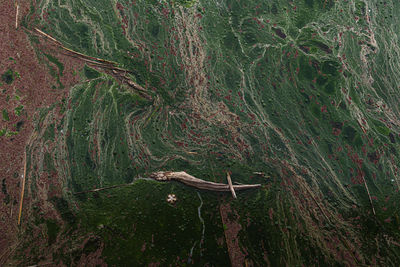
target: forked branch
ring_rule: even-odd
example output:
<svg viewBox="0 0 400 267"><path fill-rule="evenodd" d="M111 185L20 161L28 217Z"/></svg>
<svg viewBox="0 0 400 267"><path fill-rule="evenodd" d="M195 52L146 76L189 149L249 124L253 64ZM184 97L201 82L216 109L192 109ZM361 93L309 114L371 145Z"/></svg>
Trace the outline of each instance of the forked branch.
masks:
<svg viewBox="0 0 400 267"><path fill-rule="evenodd" d="M158 181L169 181L174 180L196 188L201 189L213 191L218 191L222 192L231 191L230 185L220 183L216 183L208 181L203 180L195 177L183 171L179 172L163 171L151 173L150 177ZM257 188L261 187L261 184L245 184L241 185L232 185L233 191Z"/></svg>

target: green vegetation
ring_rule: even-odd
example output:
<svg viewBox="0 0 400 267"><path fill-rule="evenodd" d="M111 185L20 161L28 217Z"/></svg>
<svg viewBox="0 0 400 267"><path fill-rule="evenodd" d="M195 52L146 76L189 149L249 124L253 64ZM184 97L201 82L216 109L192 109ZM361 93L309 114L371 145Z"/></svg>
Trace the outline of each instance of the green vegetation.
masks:
<svg viewBox="0 0 400 267"><path fill-rule="evenodd" d="M84 73L87 78L90 79L94 79L100 77L100 73L94 69L89 67L86 64L84 68Z"/></svg>
<svg viewBox="0 0 400 267"><path fill-rule="evenodd" d="M85 195L89 199L84 202L82 208L86 211L78 216L83 216L81 221L89 231L93 231L108 243L114 246L107 246L103 252L108 264L113 265L123 263L127 265L143 265L157 259L162 264L172 263L179 264L180 260L175 255L184 255L186 263L190 258L190 249L194 246L191 260L201 265L206 263L219 266L229 264L229 259L225 253L226 247L217 245L217 238L224 238L222 226L212 223L221 219L209 211L216 210L216 197L208 193L203 194L204 204L201 210L208 233L204 240L201 249L199 243L202 239L202 226L198 216L197 208L200 204L200 200L194 190L178 184L163 184L146 181L137 181L131 186L109 191L107 196L102 193L95 195L91 193ZM169 193L174 193L179 201L174 205L168 204L166 198ZM157 214L157 220L154 219L154 214ZM91 250L99 249L95 247Z"/></svg>
<svg viewBox="0 0 400 267"><path fill-rule="evenodd" d="M1 79L1 80L7 84L11 84L17 76L17 73L10 69L9 69L4 73L2 74Z"/></svg>
<svg viewBox="0 0 400 267"><path fill-rule="evenodd" d="M48 241L49 243L47 244L52 245L56 240L57 236L60 229L60 228L56 222L52 220L47 220L46 223L47 229Z"/></svg>
<svg viewBox="0 0 400 267"><path fill-rule="evenodd" d="M9 121L9 115L7 109L3 109L2 112L2 117L4 121Z"/></svg>
<svg viewBox="0 0 400 267"><path fill-rule="evenodd" d="M64 67L64 66L61 62L60 63L58 59L53 56L49 54L44 53L44 54L48 60L52 63L56 65L59 71L58 75L61 76L63 75Z"/></svg>
<svg viewBox="0 0 400 267"><path fill-rule="evenodd" d="M173 2L174 4L183 6L187 8L189 8L196 4L197 0L172 0L172 4Z"/></svg>
<svg viewBox="0 0 400 267"><path fill-rule="evenodd" d="M22 105L20 105L14 109L15 114L18 116L20 116L22 111L23 111L24 106Z"/></svg>
<svg viewBox="0 0 400 267"><path fill-rule="evenodd" d="M18 134L18 131L11 131L7 130L5 133L6 138L7 137L11 137Z"/></svg>

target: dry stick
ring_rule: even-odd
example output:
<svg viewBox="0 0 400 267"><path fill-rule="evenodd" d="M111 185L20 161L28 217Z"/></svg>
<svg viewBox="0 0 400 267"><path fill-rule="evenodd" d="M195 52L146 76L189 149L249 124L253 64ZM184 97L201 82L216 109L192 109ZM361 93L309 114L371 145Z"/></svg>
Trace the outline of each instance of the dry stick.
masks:
<svg viewBox="0 0 400 267"><path fill-rule="evenodd" d="M20 203L19 212L18 221L18 225L20 225L20 221L22 212L23 201L24 195L25 184L26 176L26 167L27 163L26 158L26 152L25 150L24 157L24 170L22 186L21 192Z"/></svg>
<svg viewBox="0 0 400 267"><path fill-rule="evenodd" d="M232 184L231 178L229 172L227 172L227 179L229 187L233 197L234 198L236 199L237 198L236 195L235 191Z"/></svg>
<svg viewBox="0 0 400 267"><path fill-rule="evenodd" d="M123 70L123 69L118 68L113 65L112 64L99 62L94 59L90 59L86 57L84 57L78 54L74 53L72 53L69 49L64 51L67 51L65 52L61 52L61 54L78 59L86 62L88 65L98 67L100 68L113 70L116 69ZM123 71L128 72L130 71L125 70ZM62 46L61 48L63 48Z"/></svg>
<svg viewBox="0 0 400 267"><path fill-rule="evenodd" d="M16 4L16 14L15 27L17 30L18 26L18 21L19 9L19 5L17 1Z"/></svg>
<svg viewBox="0 0 400 267"><path fill-rule="evenodd" d="M309 188L305 186L304 188L306 189L308 193L314 201L318 207L321 212L327 220L329 223L330 221L329 217L328 217L323 209L312 193Z"/></svg>
<svg viewBox="0 0 400 267"><path fill-rule="evenodd" d="M92 57L78 52L68 48L62 45L62 43L57 40L53 37L49 35L37 28L34 29L40 34L46 37L54 42L58 45L63 49L82 58L88 59L101 62L101 63L106 64L113 65L113 68L130 72L130 71L122 69L114 66L118 63L107 60L101 59L102 58Z"/></svg>
<svg viewBox="0 0 400 267"><path fill-rule="evenodd" d="M113 62L99 58L88 56L84 54L80 53L68 48L61 45L61 48L74 54L82 58L84 58L92 60L98 61L104 64L109 64L114 66L117 63ZM58 40L57 42L59 43ZM54 39L53 37L52 39ZM115 68L117 68L116 66Z"/></svg>
<svg viewBox="0 0 400 267"><path fill-rule="evenodd" d="M61 46L66 52L62 53L62 54L82 60L86 62L89 66L102 68L105 69L111 70L114 75L118 75L118 78L131 87L137 90L137 91L140 95L148 100L152 101L152 97L147 93L148 91L141 86L136 83L132 81L124 75L123 74L121 78L121 73L132 73L132 71L131 71L114 66L113 63L109 62L104 63L102 62L96 62L100 60L97 58L93 58L73 51L69 49L62 46Z"/></svg>
<svg viewBox="0 0 400 267"><path fill-rule="evenodd" d="M110 64L113 65L117 64L116 62L105 60L101 58L93 57L89 56L79 52L73 50L66 47L62 45L61 46L63 49L68 51L72 53L88 59L90 59L101 62L106 64ZM61 42L56 41L59 43Z"/></svg>
<svg viewBox="0 0 400 267"><path fill-rule="evenodd" d="M132 185L132 183L128 183L130 184L123 184L111 186L100 188L89 190L73 193L75 195L87 193L92 192L96 192L108 189L116 188L121 187Z"/></svg>
<svg viewBox="0 0 400 267"><path fill-rule="evenodd" d="M356 256L355 256L353 251L350 247L346 239L343 239L339 237L348 251L350 252L350 254L355 261L356 263L360 263Z"/></svg>
<svg viewBox="0 0 400 267"><path fill-rule="evenodd" d="M41 34L53 41L59 45L62 46L62 44L58 41L49 35L45 33L37 28L35 28L36 31Z"/></svg>
<svg viewBox="0 0 400 267"><path fill-rule="evenodd" d="M373 214L376 215L374 207L372 201L369 191L365 178L363 177L364 184L368 195L369 196L369 200L372 208Z"/></svg>

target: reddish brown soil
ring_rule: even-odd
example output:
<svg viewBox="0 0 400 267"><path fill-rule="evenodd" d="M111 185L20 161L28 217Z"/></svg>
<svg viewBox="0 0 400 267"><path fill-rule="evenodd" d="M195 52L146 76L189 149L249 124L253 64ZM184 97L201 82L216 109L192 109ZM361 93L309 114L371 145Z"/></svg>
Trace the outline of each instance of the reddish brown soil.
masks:
<svg viewBox="0 0 400 267"><path fill-rule="evenodd" d="M79 77L73 75L73 70L82 68L82 63L74 59L65 56L55 55L64 66L64 73L60 79L66 89L51 89L52 85L57 84L55 79L51 76L47 67L39 64L37 57L27 35L28 30L21 27L15 28L15 22L16 12L15 1L0 1L0 75L9 69L19 73L20 77L15 79L13 83L9 85L3 82L0 88L0 108L8 111L10 121L4 121L0 115L0 130L6 128L12 131L16 131L16 123L22 124L17 135L0 137L0 183L2 183L2 190L0 190L0 265L4 264L15 250L18 240L18 235L24 228L24 221L28 220L23 216L29 214L28 208L32 202L26 188L21 222L21 226L17 226L20 200L22 178L24 170L24 154L26 145L33 132L33 119L39 108L47 107L67 96L70 86L78 81ZM29 12L30 1L19 1L19 20ZM55 196L60 193L60 186L56 179L52 179L56 189L50 193ZM46 173L37 179L37 183L47 183L50 176ZM24 110L19 117L15 114L14 109L20 105L24 105ZM29 169L26 177L29 179ZM21 99L16 99L17 94Z"/></svg>
<svg viewBox="0 0 400 267"><path fill-rule="evenodd" d="M229 255L231 262L232 267L241 266L247 266L248 264L246 260L246 256L243 252L239 245L239 238L238 234L242 228L239 222L238 223L239 218L236 212L232 210L229 203L221 203L220 206L220 212L222 220L224 227L225 237ZM235 215L235 220L230 220L228 216Z"/></svg>

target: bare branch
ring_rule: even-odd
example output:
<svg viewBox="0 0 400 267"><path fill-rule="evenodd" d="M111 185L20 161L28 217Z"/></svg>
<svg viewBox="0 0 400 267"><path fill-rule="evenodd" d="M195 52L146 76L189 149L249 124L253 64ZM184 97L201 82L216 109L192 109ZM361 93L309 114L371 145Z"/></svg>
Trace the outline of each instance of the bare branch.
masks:
<svg viewBox="0 0 400 267"><path fill-rule="evenodd" d="M227 179L229 187L233 197L234 198L236 199L237 198L236 195L235 191L232 184L231 178L229 172L227 172Z"/></svg>
<svg viewBox="0 0 400 267"><path fill-rule="evenodd" d="M102 191L103 190L115 188L128 186L133 184L131 183L127 184L124 184L116 185L100 188L98 188L90 190L83 191L74 193L74 195L82 194L86 193Z"/></svg>
<svg viewBox="0 0 400 267"><path fill-rule="evenodd" d="M16 7L16 13L15 26L16 30L18 27L18 22L19 10L19 6L18 2L15 3Z"/></svg>
<svg viewBox="0 0 400 267"><path fill-rule="evenodd" d="M161 171L157 172L151 174L150 177L156 180L161 181L166 181L175 180L196 188L201 189L213 191L227 192L231 190L228 184L216 183L208 181L203 180L190 175L183 171L179 172ZM261 187L261 184L253 184L251 185L234 185L232 186L234 190L242 190Z"/></svg>

